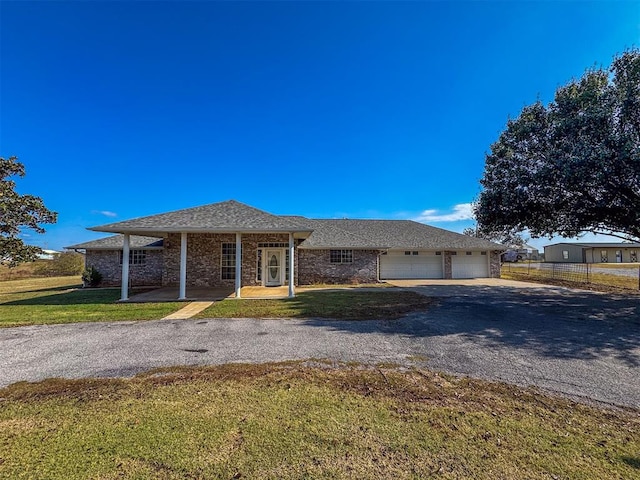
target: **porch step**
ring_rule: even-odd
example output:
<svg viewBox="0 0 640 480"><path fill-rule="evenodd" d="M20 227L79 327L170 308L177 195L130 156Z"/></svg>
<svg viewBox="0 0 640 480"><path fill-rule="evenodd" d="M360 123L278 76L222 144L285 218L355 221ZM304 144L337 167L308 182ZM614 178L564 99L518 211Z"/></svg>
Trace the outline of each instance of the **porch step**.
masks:
<svg viewBox="0 0 640 480"><path fill-rule="evenodd" d="M196 301L190 303L181 309L165 317L161 320L168 320L187 319L192 317L204 310L210 306L215 302L212 301Z"/></svg>

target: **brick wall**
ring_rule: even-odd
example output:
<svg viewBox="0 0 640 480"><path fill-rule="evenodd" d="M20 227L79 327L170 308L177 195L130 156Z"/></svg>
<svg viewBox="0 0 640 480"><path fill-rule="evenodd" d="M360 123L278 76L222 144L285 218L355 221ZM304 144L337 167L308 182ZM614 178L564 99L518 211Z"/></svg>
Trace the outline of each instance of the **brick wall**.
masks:
<svg viewBox="0 0 640 480"><path fill-rule="evenodd" d="M319 283L373 283L378 281L378 250L353 250L353 264L338 264L330 263L330 250L296 249L295 256L296 284L303 285ZM221 280L221 243L235 243L235 234L189 234L187 253L187 286L234 286L235 280ZM130 281L133 286L179 285L180 234L170 234L165 240L164 250L147 250L146 265L130 265ZM242 236L243 249L242 254L242 286L261 285L257 280L257 252L259 243L288 243L288 234L248 234ZM86 266L94 266L103 276L102 286L119 286L121 282L121 268L118 250L87 250L85 260ZM497 279L500 275L500 258L498 252L492 251L490 255L490 276ZM451 252L444 251L444 278L451 278Z"/></svg>
<svg viewBox="0 0 640 480"><path fill-rule="evenodd" d="M451 279L452 277L452 252L450 251L444 251L444 278L447 279Z"/></svg>
<svg viewBox="0 0 640 480"><path fill-rule="evenodd" d="M92 266L98 270L103 276L101 286L120 286L122 277L122 269L119 258L120 250L86 250L85 263L87 267ZM162 284L163 250L146 250L146 261L144 265L134 265L130 264L129 271L130 285L135 286L158 286Z"/></svg>
<svg viewBox="0 0 640 480"><path fill-rule="evenodd" d="M235 280L222 279L222 243L236 243L235 234L202 234L187 234L187 286L235 286ZM288 234L242 234L242 286L248 286L261 285L257 280L257 257L258 243L284 243L288 244L289 238ZM180 253L180 233L172 233L165 239L164 250L164 269L162 281L163 285L179 285Z"/></svg>
<svg viewBox="0 0 640 480"><path fill-rule="evenodd" d="M342 264L330 262L330 250L322 250L300 249L298 253L298 283L302 285L321 283L374 283L378 281L378 260L379 250L353 250L353 263Z"/></svg>
<svg viewBox="0 0 640 480"><path fill-rule="evenodd" d="M501 268L500 255L498 251L490 251L490 271L489 273L491 278L500 278Z"/></svg>

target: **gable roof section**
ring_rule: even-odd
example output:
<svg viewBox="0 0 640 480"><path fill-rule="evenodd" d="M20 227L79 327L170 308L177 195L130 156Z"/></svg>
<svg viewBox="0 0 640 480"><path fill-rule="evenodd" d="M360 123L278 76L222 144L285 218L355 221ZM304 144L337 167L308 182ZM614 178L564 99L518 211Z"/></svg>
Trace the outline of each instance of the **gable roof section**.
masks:
<svg viewBox="0 0 640 480"><path fill-rule="evenodd" d="M170 232L224 232L228 233L237 232L249 233L256 232L310 232L306 227L293 217L277 216L233 200L222 202L139 218L90 228L90 230L107 232L157 235Z"/></svg>
<svg viewBox="0 0 640 480"><path fill-rule="evenodd" d="M169 232L267 233L271 232L296 233L307 238L300 244L300 248L316 249L321 248L378 249L434 249L439 250L454 249L506 249L502 245L482 239L468 236L408 220L309 219L301 216L275 215L233 200L221 202L89 228L95 231L126 233L144 238L160 237ZM79 249L97 249L122 248L122 237L115 236L69 247ZM140 248L145 245L135 246L132 238L132 248Z"/></svg>
<svg viewBox="0 0 640 480"><path fill-rule="evenodd" d="M347 230L335 224L330 220L306 219L307 224L311 227L313 231L309 237L300 244L300 248L307 248L311 249L316 248L360 248L383 249L387 248L385 243L381 243L375 239L370 239L355 232Z"/></svg>
<svg viewBox="0 0 640 480"><path fill-rule="evenodd" d="M505 250L504 246L490 241L453 232L409 220L387 220L317 219L309 221L314 228L312 235L301 244L299 248L361 248L384 249L434 249L438 250L455 249L492 249Z"/></svg>
<svg viewBox="0 0 640 480"><path fill-rule="evenodd" d="M91 241L65 247L66 249L83 250L122 250L124 243L124 235L114 235L112 236L106 237ZM131 235L130 240L130 249L163 249L163 239L155 237Z"/></svg>

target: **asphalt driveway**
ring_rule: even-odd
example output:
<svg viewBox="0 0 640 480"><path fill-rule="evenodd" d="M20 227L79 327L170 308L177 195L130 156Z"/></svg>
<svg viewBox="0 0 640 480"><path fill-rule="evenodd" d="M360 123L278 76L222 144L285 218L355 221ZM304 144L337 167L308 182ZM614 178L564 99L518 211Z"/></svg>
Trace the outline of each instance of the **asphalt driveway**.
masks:
<svg viewBox="0 0 640 480"><path fill-rule="evenodd" d="M97 323L9 328L0 330L0 387L22 380L35 381L50 377L129 376L152 368L172 365L219 364L230 362L262 362L292 359L323 358L371 363L386 362L422 366L437 370L524 385L533 385L574 397L640 408L640 296L629 297L514 282L486 280L462 282L432 281L419 282L403 281L396 284L438 298L437 304L426 311L393 321L331 321L315 319L285 320L228 319Z"/></svg>

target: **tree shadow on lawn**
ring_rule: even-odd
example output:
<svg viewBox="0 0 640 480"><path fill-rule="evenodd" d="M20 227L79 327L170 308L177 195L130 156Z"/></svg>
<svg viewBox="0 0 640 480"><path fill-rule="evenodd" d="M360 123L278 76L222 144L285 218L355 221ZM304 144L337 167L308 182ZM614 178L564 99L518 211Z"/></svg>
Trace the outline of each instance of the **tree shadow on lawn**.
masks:
<svg viewBox="0 0 640 480"><path fill-rule="evenodd" d="M433 300L417 293L405 291L400 289L381 289L375 290L342 290L338 289L332 290L310 291L299 293L293 298L282 299L303 318L311 317L338 318L348 320L366 320L370 318L396 319L413 312L419 311L423 312L432 304Z"/></svg>
<svg viewBox="0 0 640 480"><path fill-rule="evenodd" d="M342 322L310 319L305 324L356 333L376 333L414 337L460 336L476 343L484 344L490 347L504 345L519 349L526 349L542 356L561 359L595 359L602 356L613 356L633 367L640 367L640 301L633 297L564 289L518 288L479 286L465 286L452 293L451 287L444 291L449 296L440 298L427 312L414 313L395 321ZM433 289L428 293L437 293L438 289Z"/></svg>
<svg viewBox="0 0 640 480"><path fill-rule="evenodd" d="M45 295L31 298L0 303L0 305L11 306L16 306L20 305L24 306L61 305L96 304L113 304L120 298L120 289L77 289L64 293ZM68 287L56 288L39 291L65 291L71 289Z"/></svg>
<svg viewBox="0 0 640 480"><path fill-rule="evenodd" d="M72 285L53 287L42 288L38 288L26 290L21 290L15 291L8 293L0 293L0 298L3 296L15 295L32 294L42 292L60 292L75 289L79 289L83 288L81 284L75 284L77 285Z"/></svg>
<svg viewBox="0 0 640 480"><path fill-rule="evenodd" d="M640 457L636 457L624 456L626 457L622 457L622 461L627 464L636 469L640 469Z"/></svg>

